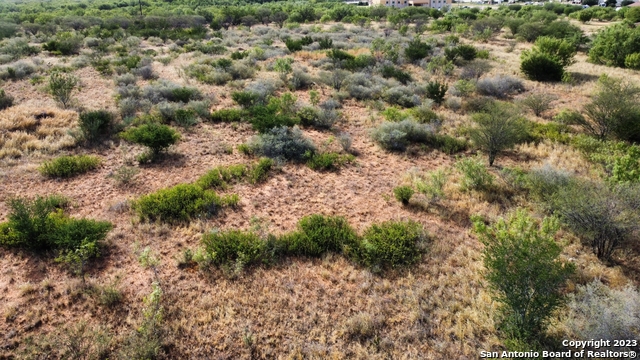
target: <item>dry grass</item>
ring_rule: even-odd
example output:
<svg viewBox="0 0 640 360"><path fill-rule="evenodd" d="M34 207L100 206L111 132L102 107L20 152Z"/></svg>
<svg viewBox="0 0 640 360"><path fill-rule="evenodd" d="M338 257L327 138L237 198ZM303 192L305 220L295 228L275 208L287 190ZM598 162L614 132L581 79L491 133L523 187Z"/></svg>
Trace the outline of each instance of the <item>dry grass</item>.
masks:
<svg viewBox="0 0 640 360"><path fill-rule="evenodd" d="M36 108L17 105L0 112L0 159L7 157L12 158L18 158L33 153L53 153L59 150L75 146L77 140L69 133L77 130L77 124L78 116L76 112L52 107L42 107Z"/></svg>

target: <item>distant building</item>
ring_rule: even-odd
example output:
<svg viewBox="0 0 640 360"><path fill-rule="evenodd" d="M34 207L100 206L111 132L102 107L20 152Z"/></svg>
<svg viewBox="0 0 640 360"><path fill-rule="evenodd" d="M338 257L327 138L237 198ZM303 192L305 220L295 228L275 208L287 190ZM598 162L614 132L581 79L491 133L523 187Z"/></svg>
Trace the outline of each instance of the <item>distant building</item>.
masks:
<svg viewBox="0 0 640 360"><path fill-rule="evenodd" d="M450 7L452 3L452 0L369 0L369 6L385 6L397 8L403 8L409 6L419 6L440 9L446 6Z"/></svg>

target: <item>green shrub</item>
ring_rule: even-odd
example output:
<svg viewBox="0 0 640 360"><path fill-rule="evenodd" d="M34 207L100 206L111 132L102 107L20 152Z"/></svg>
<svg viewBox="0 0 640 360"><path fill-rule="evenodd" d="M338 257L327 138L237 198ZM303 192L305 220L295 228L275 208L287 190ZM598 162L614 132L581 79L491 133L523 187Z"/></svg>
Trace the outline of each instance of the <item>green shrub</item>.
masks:
<svg viewBox="0 0 640 360"><path fill-rule="evenodd" d="M213 122L241 122L250 115L248 112L240 109L223 109L212 112L209 119Z"/></svg>
<svg viewBox="0 0 640 360"><path fill-rule="evenodd" d="M39 170L44 175L50 177L67 178L79 175L85 173L98 167L101 161L98 157L86 155L80 155L76 156L61 156L49 161L43 163Z"/></svg>
<svg viewBox="0 0 640 360"><path fill-rule="evenodd" d="M526 97L520 101L521 104L530 109L531 109L536 116L541 116L544 111L548 110L552 107L551 102L556 99L554 96L544 93L540 92L538 93L534 93Z"/></svg>
<svg viewBox="0 0 640 360"><path fill-rule="evenodd" d="M78 85L79 81L75 76L69 74L65 74L60 72L54 72L50 75L49 82L47 88L48 92L54 97L54 99L63 105L63 107L67 107L71 100L71 95Z"/></svg>
<svg viewBox="0 0 640 360"><path fill-rule="evenodd" d="M431 138L429 143L433 147L449 155L466 150L468 145L466 140L453 137L449 135L443 134L434 134Z"/></svg>
<svg viewBox="0 0 640 360"><path fill-rule="evenodd" d="M47 43L43 45L43 49L51 52L55 55L62 55L66 56L71 55L78 54L79 51L82 45L83 39L81 36L76 36L68 32L56 34L56 39L48 41Z"/></svg>
<svg viewBox="0 0 640 360"><path fill-rule="evenodd" d="M303 42L300 40L287 39L285 42L285 44L287 48L290 52L294 52L302 50Z"/></svg>
<svg viewBox="0 0 640 360"><path fill-rule="evenodd" d="M563 66L548 55L541 53L530 53L525 54L524 51L521 60L521 70L530 80L539 81L561 81L564 74L564 70Z"/></svg>
<svg viewBox="0 0 640 360"><path fill-rule="evenodd" d="M405 85L412 80L411 74L407 72L401 70L391 65L384 65L381 70L381 75L386 78L394 78L400 82Z"/></svg>
<svg viewBox="0 0 640 360"><path fill-rule="evenodd" d="M471 61L475 59L477 55L477 49L471 45L462 44L453 48L449 48L445 49L445 55L447 59L452 61L456 59L456 58L460 58L466 61Z"/></svg>
<svg viewBox="0 0 640 360"><path fill-rule="evenodd" d="M492 167L496 157L500 152L510 148L526 139L527 135L527 122L507 103L497 103L487 108L485 112L473 114L473 119L476 124L476 126L470 130L470 135L475 145L488 153L489 161L489 165Z"/></svg>
<svg viewBox="0 0 640 360"><path fill-rule="evenodd" d="M393 189L394 197L395 195L396 199L404 205L408 205L410 200L414 193L413 187L409 186L398 186Z"/></svg>
<svg viewBox="0 0 640 360"><path fill-rule="evenodd" d="M589 61L598 64L602 64L610 66L625 67L625 59L631 54L640 53L640 27L637 27L623 23L609 26L598 32L589 51Z"/></svg>
<svg viewBox="0 0 640 360"><path fill-rule="evenodd" d="M426 234L420 224L412 221L399 222L391 221L378 224L374 224L366 230L362 238L358 255L360 262L376 271L389 268L395 268L415 263L420 259L423 248L427 239Z"/></svg>
<svg viewBox="0 0 640 360"><path fill-rule="evenodd" d="M168 126L152 122L150 123L141 125L137 127L130 128L120 134L122 138L128 141L145 146L149 148L153 156L155 156L177 142L180 138L180 135L174 130Z"/></svg>
<svg viewBox="0 0 640 360"><path fill-rule="evenodd" d="M14 99L13 97L6 94L4 89L0 89L0 110L3 110L12 106L13 104Z"/></svg>
<svg viewBox="0 0 640 360"><path fill-rule="evenodd" d="M445 83L441 83L437 81L431 81L427 84L426 89L426 94L427 98L432 99L436 104L440 104L444 101L444 97L448 89L448 87Z"/></svg>
<svg viewBox="0 0 640 360"><path fill-rule="evenodd" d="M611 180L618 183L635 183L640 182L640 148L637 146L631 146L625 155L615 158L612 170Z"/></svg>
<svg viewBox="0 0 640 360"><path fill-rule="evenodd" d="M640 70L640 52L636 53L630 54L625 57L625 67L627 68L636 70Z"/></svg>
<svg viewBox="0 0 640 360"><path fill-rule="evenodd" d="M228 184L230 182L239 180L245 176L247 172L247 167L244 165L233 165L229 166L219 166L209 171L204 175L199 178L195 183L204 189L215 188L225 188Z"/></svg>
<svg viewBox="0 0 640 360"><path fill-rule="evenodd" d="M181 127L186 128L190 127L198 123L197 116L194 110L188 109L177 109L175 112L174 122Z"/></svg>
<svg viewBox="0 0 640 360"><path fill-rule="evenodd" d="M478 217L473 218L474 230L485 247L483 251L483 259L486 270L485 276L491 287L495 299L503 305L502 311L505 317L503 328L508 336L524 340L538 337L544 330L554 311L563 303L562 288L575 269L574 264L561 262L559 258L562 249L553 238L558 229L558 223L551 218L545 218L539 227L522 209L506 220L502 219L492 226L488 226Z"/></svg>
<svg viewBox="0 0 640 360"><path fill-rule="evenodd" d="M319 256L327 252L340 252L349 251L357 245L358 238L355 232L343 217L334 217L319 215L311 215L302 218L298 223L298 231L286 235L281 238L282 244L288 254L292 255L313 256Z"/></svg>
<svg viewBox="0 0 640 360"><path fill-rule="evenodd" d="M415 37L411 42L409 42L407 47L404 52L405 57L411 62L415 62L424 59L428 55L431 50L431 46L420 40L419 37Z"/></svg>
<svg viewBox="0 0 640 360"><path fill-rule="evenodd" d="M266 251L266 242L257 235L253 233L233 230L222 232L212 232L204 234L202 238L202 242L206 251L214 264L225 266L243 266L259 264L269 260Z"/></svg>
<svg viewBox="0 0 640 360"><path fill-rule="evenodd" d="M154 221L158 220L163 222L174 223L185 222L197 217L209 217L217 214L223 206L234 205L238 200L237 195L232 195L221 197L211 190L206 190L196 184L181 184L170 188L158 190L157 192L142 196L132 204L132 207L140 217L144 220Z"/></svg>
<svg viewBox="0 0 640 360"><path fill-rule="evenodd" d="M332 153L324 153L314 154L310 156L306 163L311 169L319 171L326 170L335 170L347 163L354 161L355 157L353 155L349 154L344 155L336 153L330 152Z"/></svg>
<svg viewBox="0 0 640 360"><path fill-rule="evenodd" d="M79 117L80 127L85 138L89 141L98 141L102 140L110 135L113 127L113 114L105 110L98 110L96 111L82 112Z"/></svg>
<svg viewBox="0 0 640 360"><path fill-rule="evenodd" d="M298 124L300 120L292 114L285 112L276 104L272 103L266 106L254 106L249 109L251 116L250 122L251 122L253 129L261 133L265 133L274 128L281 127L290 127Z"/></svg>
<svg viewBox="0 0 640 360"><path fill-rule="evenodd" d="M45 198L39 197L34 199L14 198L8 201L9 209L8 222L0 224L0 246L16 247L39 251L52 250L75 250L83 243L99 244L106 236L113 226L110 222L70 218L63 213L62 208L68 204L68 200L59 196L50 196Z"/></svg>
<svg viewBox="0 0 640 360"><path fill-rule="evenodd" d="M638 125L638 119L640 119L640 87L626 80L614 78L603 75L598 81L596 93L592 95L591 102L584 106L584 111L588 118L575 117L576 124L580 126L588 133L602 140L612 136L623 140L636 141L640 141L640 128Z"/></svg>
<svg viewBox="0 0 640 360"><path fill-rule="evenodd" d="M462 173L461 184L462 191L475 190L486 191L493 187L494 176L490 173L488 171L485 165L479 159L465 158L456 162L455 167Z"/></svg>
<svg viewBox="0 0 640 360"><path fill-rule="evenodd" d="M267 179L269 171L273 168L274 164L273 160L269 158L261 158L258 163L251 167L249 171L249 181L253 184L255 184L263 182Z"/></svg>
<svg viewBox="0 0 640 360"><path fill-rule="evenodd" d="M249 108L257 104L259 99L259 95L255 93L247 91L236 91L231 94L232 99L239 105L245 108Z"/></svg>

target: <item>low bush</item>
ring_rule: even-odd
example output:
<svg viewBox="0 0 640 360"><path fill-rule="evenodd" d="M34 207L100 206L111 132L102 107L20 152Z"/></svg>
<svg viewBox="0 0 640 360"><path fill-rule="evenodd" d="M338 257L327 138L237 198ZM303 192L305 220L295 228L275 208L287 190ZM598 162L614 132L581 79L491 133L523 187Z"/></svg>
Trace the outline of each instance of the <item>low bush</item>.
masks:
<svg viewBox="0 0 640 360"><path fill-rule="evenodd" d="M144 220L172 223L186 222L195 218L202 217L208 217L216 215L223 207L236 205L239 200L237 195L233 194L222 197L218 196L213 190L206 190L196 184L181 184L170 188L162 189L150 194L141 196L140 198L132 203L132 209Z"/></svg>
<svg viewBox="0 0 640 360"><path fill-rule="evenodd" d="M128 141L148 147L150 149L152 158L180 140L180 135L169 126L152 122L150 123L141 125L137 127L130 128L120 134L122 138Z"/></svg>
<svg viewBox="0 0 640 360"><path fill-rule="evenodd" d="M252 139L249 146L252 152L273 159L280 159L299 162L305 161L316 152L316 148L312 141L303 135L302 131L298 127L289 128L285 126L273 128L267 132Z"/></svg>
<svg viewBox="0 0 640 360"><path fill-rule="evenodd" d="M357 256L360 262L376 271L410 265L418 261L420 257L427 240L427 236L420 224L412 221L389 221L379 224L373 224L363 235Z"/></svg>
<svg viewBox="0 0 640 360"><path fill-rule="evenodd" d="M77 156L61 156L49 161L44 162L39 169L42 174L49 177L63 178L67 178L79 175L85 173L98 167L101 162L98 157L86 155L79 155Z"/></svg>
<svg viewBox="0 0 640 360"><path fill-rule="evenodd" d="M498 98L505 98L511 95L525 91L522 81L509 76L497 76L490 78L485 78L478 81L476 87L477 91L482 95L491 96Z"/></svg>
<svg viewBox="0 0 640 360"><path fill-rule="evenodd" d="M474 190L485 191L490 190L493 186L494 176L488 171L486 167L480 159L466 158L456 161L455 167L462 173L461 184L462 191Z"/></svg>
<svg viewBox="0 0 640 360"><path fill-rule="evenodd" d="M556 99L554 96L544 93L533 93L520 101L520 104L530 109L537 116L541 116L543 112L552 108L551 103Z"/></svg>
<svg viewBox="0 0 640 360"><path fill-rule="evenodd" d="M204 175L199 178L195 183L204 189L215 188L226 188L229 182L237 181L243 178L247 173L247 167L244 165L233 165L229 166L223 166L217 167L209 171Z"/></svg>
<svg viewBox="0 0 640 360"><path fill-rule="evenodd" d="M477 113L473 115L473 120L476 125L470 129L470 136L476 146L487 152L490 166L493 166L496 156L501 152L511 148L517 144L526 140L528 135L528 124L527 120L523 118L515 108L508 103L496 103L486 108L484 112Z"/></svg>
<svg viewBox="0 0 640 360"><path fill-rule="evenodd" d="M311 155L310 156L306 163L311 169L320 171L321 170L335 170L347 163L354 161L355 157L353 155L349 154L344 155L336 153L319 153Z"/></svg>
<svg viewBox="0 0 640 360"><path fill-rule="evenodd" d="M245 119L250 115L247 111L240 109L223 109L212 112L209 119L213 122L241 122Z"/></svg>
<svg viewBox="0 0 640 360"><path fill-rule="evenodd" d="M410 186L398 186L393 189L393 192L396 199L404 205L408 205L410 200L414 193L414 189Z"/></svg>
<svg viewBox="0 0 640 360"><path fill-rule="evenodd" d="M266 242L262 240L259 236L253 233L234 230L222 232L216 231L204 234L202 238L202 242L208 255L212 261L216 265L241 267L263 263L269 260L266 251Z"/></svg>
<svg viewBox="0 0 640 360"><path fill-rule="evenodd" d="M333 217L318 215L310 215L300 219L298 223L298 231L293 233L288 234L280 238L282 248L286 249L286 253L290 255L307 256L317 257L327 252L345 252L357 246L358 238L355 232L343 217Z"/></svg>
<svg viewBox="0 0 640 360"><path fill-rule="evenodd" d="M48 92L53 96L56 101L60 103L65 107L69 105L73 91L76 89L79 83L79 79L72 75L59 72L53 72L50 76L49 81L47 87Z"/></svg>
<svg viewBox="0 0 640 360"><path fill-rule="evenodd" d="M249 181L253 184L264 182L268 177L269 172L273 169L274 165L274 161L269 158L261 158L258 163L252 166L249 170Z"/></svg>
<svg viewBox="0 0 640 360"><path fill-rule="evenodd" d="M68 200L59 196L38 197L34 199L20 198L13 198L8 201L9 213L7 222L0 224L0 245L8 247L17 247L35 251L58 250L64 251L78 249L83 243L98 245L104 240L107 234L112 229L112 224L108 222L85 219L75 219L64 214L62 209L68 204Z"/></svg>
<svg viewBox="0 0 640 360"><path fill-rule="evenodd" d="M462 44L455 47L445 49L445 55L449 61L453 61L459 58L466 61L471 61L475 59L477 55L477 49L471 45Z"/></svg>
<svg viewBox="0 0 640 360"><path fill-rule="evenodd" d="M411 42L409 42L407 47L404 52L405 57L411 62L416 62L423 59L428 56L431 50L431 46L420 40L419 37L415 37Z"/></svg>
<svg viewBox="0 0 640 360"><path fill-rule="evenodd" d="M160 80L143 88L142 91L141 98L149 100L152 104L157 104L164 101L173 102L178 102L187 103L194 100L201 100L203 97L199 90L193 87L182 87L169 81L164 80Z"/></svg>
<svg viewBox="0 0 640 360"><path fill-rule="evenodd" d="M24 79L33 74L37 71L36 67L32 64L28 62L24 61L19 61L15 63L1 68L0 69L0 80L13 80L15 81Z"/></svg>
<svg viewBox="0 0 640 360"><path fill-rule="evenodd" d="M408 145L412 143L429 143L435 133L436 125L432 124L421 124L411 119L407 119L400 122L384 122L371 132L372 138L384 148L388 150L401 151L405 150Z"/></svg>
<svg viewBox="0 0 640 360"><path fill-rule="evenodd" d="M79 51L82 46L83 42L83 37L74 35L74 34L67 32L56 34L56 38L47 42L47 43L43 45L43 49L50 52L55 55L63 55L65 56L78 54Z"/></svg>
<svg viewBox="0 0 640 360"><path fill-rule="evenodd" d="M14 98L11 96L6 94L4 89L0 89L0 110L3 110L12 106L13 106L13 104Z"/></svg>
<svg viewBox="0 0 640 360"><path fill-rule="evenodd" d="M616 339L633 339L635 330L640 328L640 294L637 289L629 285L620 289L613 289L603 284L600 280L597 279L585 285L578 285L575 293L569 294L567 303L568 315L564 323L576 339L598 339L609 340L612 345ZM628 347L602 346L598 351L632 351L636 348Z"/></svg>
<svg viewBox="0 0 640 360"><path fill-rule="evenodd" d="M384 65L380 71L382 76L386 78L393 78L405 85L412 80L411 74L407 72L401 70L391 65Z"/></svg>
<svg viewBox="0 0 640 360"><path fill-rule="evenodd" d="M437 81L431 81L427 84L426 89L426 94L427 98L432 99L436 104L440 104L444 101L444 97L448 89L448 87L445 83L441 83Z"/></svg>
<svg viewBox="0 0 640 360"><path fill-rule="evenodd" d="M564 74L564 70L562 66L548 55L539 53L535 53L525 56L523 55L521 63L521 70L530 80L546 82L554 82L561 81Z"/></svg>
<svg viewBox="0 0 640 360"><path fill-rule="evenodd" d="M103 140L108 137L113 129L113 114L105 110L98 110L96 111L82 112L79 117L80 129L81 129L86 140L90 141L90 142Z"/></svg>

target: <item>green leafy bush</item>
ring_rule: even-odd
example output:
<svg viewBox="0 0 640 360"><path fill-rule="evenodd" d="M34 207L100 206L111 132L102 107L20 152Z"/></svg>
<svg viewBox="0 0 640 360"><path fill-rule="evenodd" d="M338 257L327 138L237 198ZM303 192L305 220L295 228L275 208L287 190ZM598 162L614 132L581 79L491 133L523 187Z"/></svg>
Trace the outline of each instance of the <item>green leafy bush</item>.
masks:
<svg viewBox="0 0 640 360"><path fill-rule="evenodd" d="M381 75L386 78L394 78L403 84L406 84L412 80L411 74L407 72L401 70L391 65L384 65L381 70Z"/></svg>
<svg viewBox="0 0 640 360"><path fill-rule="evenodd" d="M60 72L53 72L50 76L49 81L47 87L48 92L53 96L55 100L62 104L65 108L70 103L71 99L71 95L78 85L79 81L75 76L69 74L65 74Z"/></svg>
<svg viewBox="0 0 640 360"><path fill-rule="evenodd" d="M393 189L394 197L395 195L396 199L404 205L408 205L410 200L414 193L413 187L409 186L398 186Z"/></svg>
<svg viewBox="0 0 640 360"><path fill-rule="evenodd" d="M170 188L158 190L157 192L142 196L132 204L132 207L140 217L144 220L154 221L158 220L163 222L174 223L185 222L197 217L207 217L215 215L225 206L234 205L238 202L238 198L236 194L223 197L218 196L214 191L204 189L200 186L196 184L181 184Z"/></svg>
<svg viewBox="0 0 640 360"><path fill-rule="evenodd" d="M505 317L503 325L507 335L519 339L527 339L534 338L543 332L554 311L563 303L562 288L575 269L572 263L563 263L558 259L563 249L554 241L554 236L558 229L558 223L551 218L545 218L539 226L521 209L506 220L501 219L492 226L488 226L478 217L473 218L474 230L485 247L483 251L483 259L486 270L485 276L491 287L495 299L503 305L502 311Z"/></svg>
<svg viewBox="0 0 640 360"><path fill-rule="evenodd" d="M448 89L448 87L445 83L441 83L437 81L431 81L427 84L426 89L426 94L427 98L432 99L436 104L440 104L444 101L444 97Z"/></svg>
<svg viewBox="0 0 640 360"><path fill-rule="evenodd" d="M15 247L38 251L55 250L75 250L84 242L97 244L103 240L112 227L110 222L71 218L64 214L62 208L68 204L68 200L59 196L38 197L34 199L20 198L13 198L8 201L9 210L8 221L0 224L0 246Z"/></svg>
<svg viewBox="0 0 640 360"><path fill-rule="evenodd" d="M83 155L78 155L76 156L61 156L49 161L44 162L39 169L42 174L49 177L67 178L79 175L85 173L98 167L101 162L99 158L95 156Z"/></svg>
<svg viewBox="0 0 640 360"><path fill-rule="evenodd" d="M349 153L345 155L331 152L329 153L317 153L310 156L306 163L311 169L320 171L323 170L335 170L347 163L354 161L355 157Z"/></svg>
<svg viewBox="0 0 640 360"><path fill-rule="evenodd" d="M431 46L420 40L418 36L409 42L407 47L404 52L405 57L411 62L415 62L423 59L428 55L431 50Z"/></svg>
<svg viewBox="0 0 640 360"><path fill-rule="evenodd" d="M247 111L239 109L223 109L212 112L209 119L213 122L241 122L250 115Z"/></svg>
<svg viewBox="0 0 640 360"><path fill-rule="evenodd" d="M177 142L180 138L179 134L169 126L150 122L152 123L145 124L135 127L130 128L120 134L122 138L128 141L145 146L149 148L152 156L155 156Z"/></svg>
<svg viewBox="0 0 640 360"><path fill-rule="evenodd" d="M630 54L625 57L625 67L630 69L639 70L640 70L640 53L632 53L634 54Z"/></svg>
<svg viewBox="0 0 640 360"><path fill-rule="evenodd" d="M254 184L264 182L267 178L269 173L272 169L274 165L274 161L269 158L261 158L258 163L251 167L249 171L249 181Z"/></svg>
<svg viewBox="0 0 640 360"><path fill-rule="evenodd" d="M361 242L358 255L359 259L362 263L376 271L389 268L395 268L412 264L416 262L420 259L422 251L428 237L420 224L412 221L389 221L379 224L374 224L364 232Z"/></svg>
<svg viewBox="0 0 640 360"><path fill-rule="evenodd" d="M298 223L298 231L284 236L279 240L284 243L280 246L286 249L286 253L291 255L314 256L319 256L327 252L341 252L348 251L357 245L358 238L355 232L343 217L334 217L319 215L311 215L302 218Z"/></svg>
<svg viewBox="0 0 640 360"><path fill-rule="evenodd" d="M523 52L521 56L521 69L526 76L532 80L541 81L561 81L564 74L564 67L571 65L574 61L573 59L576 53L576 46L568 41L543 36L537 39L534 48L530 51Z"/></svg>
<svg viewBox="0 0 640 360"><path fill-rule="evenodd" d="M245 108L249 108L257 104L259 99L259 95L255 93L248 91L236 91L231 94L232 99L239 105Z"/></svg>
<svg viewBox="0 0 640 360"><path fill-rule="evenodd" d="M491 189L493 186L494 176L490 173L480 159L464 158L455 163L455 167L461 172L463 176L461 179L461 187L463 191L472 190L476 190L485 191Z"/></svg>
<svg viewBox="0 0 640 360"><path fill-rule="evenodd" d="M203 235L202 242L206 251L214 264L226 266L242 266L253 265L265 262L269 260L266 251L266 242L262 240L259 236L253 233L233 230L222 232L211 232Z"/></svg>
<svg viewBox="0 0 640 360"><path fill-rule="evenodd" d="M598 32L589 51L589 61L598 64L602 64L610 66L625 67L625 59L631 54L640 53L640 27L636 27L625 23L608 26L599 32Z"/></svg>
<svg viewBox="0 0 640 360"><path fill-rule="evenodd" d="M215 188L225 188L229 182L240 180L242 178L247 174L247 167L244 165L233 165L229 166L219 166L209 171L204 175L199 178L195 183L204 189Z"/></svg>
<svg viewBox="0 0 640 360"><path fill-rule="evenodd" d="M527 136L527 123L514 109L506 103L497 103L487 108L486 112L477 113L473 115L473 119L476 124L470 131L471 138L476 145L488 153L489 161L489 165L492 167L496 157L501 151L511 148L515 145L525 140Z"/></svg>
<svg viewBox="0 0 640 360"><path fill-rule="evenodd" d="M113 114L105 110L98 110L96 111L82 112L79 117L80 128L82 131L85 138L89 141L98 141L102 140L110 135L113 127Z"/></svg>

